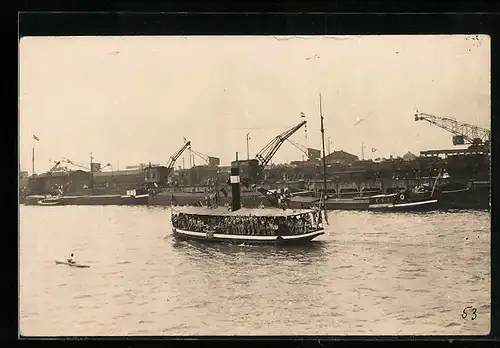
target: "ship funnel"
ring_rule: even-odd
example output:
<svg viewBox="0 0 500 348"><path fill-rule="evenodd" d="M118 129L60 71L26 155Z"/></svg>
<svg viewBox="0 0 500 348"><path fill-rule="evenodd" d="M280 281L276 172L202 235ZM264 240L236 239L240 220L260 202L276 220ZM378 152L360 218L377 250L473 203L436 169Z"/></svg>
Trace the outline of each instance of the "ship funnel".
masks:
<svg viewBox="0 0 500 348"><path fill-rule="evenodd" d="M241 206L240 189L240 184L239 167L238 160L236 160L236 161L232 163L231 168L230 180L232 191L232 211L240 210Z"/></svg>

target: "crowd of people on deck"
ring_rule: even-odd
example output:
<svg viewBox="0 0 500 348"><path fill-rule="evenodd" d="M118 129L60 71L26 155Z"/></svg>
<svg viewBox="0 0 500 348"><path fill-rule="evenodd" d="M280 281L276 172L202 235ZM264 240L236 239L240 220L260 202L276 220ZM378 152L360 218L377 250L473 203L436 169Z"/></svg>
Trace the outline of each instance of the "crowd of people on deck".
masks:
<svg viewBox="0 0 500 348"><path fill-rule="evenodd" d="M262 236L285 235L297 235L307 233L315 229L322 223L320 212L314 212L299 215L283 217L261 216L208 216L179 213L172 214L172 223L175 228L196 232L203 232L212 231L216 233L236 235L258 235Z"/></svg>

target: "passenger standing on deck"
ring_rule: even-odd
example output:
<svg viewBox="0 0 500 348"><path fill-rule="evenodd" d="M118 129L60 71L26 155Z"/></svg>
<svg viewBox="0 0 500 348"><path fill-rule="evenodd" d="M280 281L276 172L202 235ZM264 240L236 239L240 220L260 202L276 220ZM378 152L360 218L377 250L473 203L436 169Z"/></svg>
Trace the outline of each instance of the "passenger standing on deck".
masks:
<svg viewBox="0 0 500 348"><path fill-rule="evenodd" d="M245 235L250 235L250 234L249 218L245 217L243 221L243 223L245 230Z"/></svg>
<svg viewBox="0 0 500 348"><path fill-rule="evenodd" d="M256 217L252 216L251 219L251 224L253 233L251 234L255 235L259 235L260 234L259 231L258 227L256 223Z"/></svg>
<svg viewBox="0 0 500 348"><path fill-rule="evenodd" d="M231 234L233 234L237 235L238 233L237 226L235 218L228 217L228 223L231 227L230 226L231 232Z"/></svg>
<svg viewBox="0 0 500 348"><path fill-rule="evenodd" d="M261 220L261 226L260 224L262 230L264 230L266 235L271 235L271 231L268 220L263 218Z"/></svg>
<svg viewBox="0 0 500 348"><path fill-rule="evenodd" d="M234 219L236 219L236 224L237 230L239 235L242 235L243 233L243 228L242 221L239 217Z"/></svg>
<svg viewBox="0 0 500 348"><path fill-rule="evenodd" d="M253 224L253 217L250 216L248 219L249 232L252 236L253 234L254 236L255 232Z"/></svg>

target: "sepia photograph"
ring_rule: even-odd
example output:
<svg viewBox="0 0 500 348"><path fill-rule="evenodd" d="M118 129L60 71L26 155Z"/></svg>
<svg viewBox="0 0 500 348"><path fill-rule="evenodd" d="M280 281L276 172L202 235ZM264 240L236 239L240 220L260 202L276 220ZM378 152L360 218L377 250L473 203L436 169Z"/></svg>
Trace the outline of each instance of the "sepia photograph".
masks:
<svg viewBox="0 0 500 348"><path fill-rule="evenodd" d="M21 337L98 336L233 336L488 335L491 328L491 223L490 36L470 34L462 35L221 36L24 36L19 41L19 333Z"/></svg>

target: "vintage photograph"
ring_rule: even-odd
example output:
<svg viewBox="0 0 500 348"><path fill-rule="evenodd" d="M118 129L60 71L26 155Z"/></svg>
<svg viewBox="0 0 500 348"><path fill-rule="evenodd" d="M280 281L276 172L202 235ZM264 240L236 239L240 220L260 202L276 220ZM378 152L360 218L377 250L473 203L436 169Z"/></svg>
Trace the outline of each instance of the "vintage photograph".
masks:
<svg viewBox="0 0 500 348"><path fill-rule="evenodd" d="M19 330L20 336L260 336L277 335L323 336L350 335L487 335L490 331L490 211L491 163L490 140L490 36L470 35L256 36L112 36L22 37L19 42Z"/></svg>

